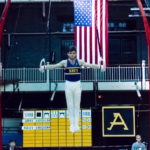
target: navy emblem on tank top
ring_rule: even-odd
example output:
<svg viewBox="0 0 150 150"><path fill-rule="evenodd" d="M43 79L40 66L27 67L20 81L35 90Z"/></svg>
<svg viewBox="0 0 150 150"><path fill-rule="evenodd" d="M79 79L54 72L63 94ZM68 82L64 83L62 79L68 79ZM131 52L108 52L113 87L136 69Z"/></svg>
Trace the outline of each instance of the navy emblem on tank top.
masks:
<svg viewBox="0 0 150 150"><path fill-rule="evenodd" d="M80 80L81 70L77 59L76 59L74 64L71 64L69 60L67 60L67 65L65 69L65 80L75 82L75 81L79 81Z"/></svg>

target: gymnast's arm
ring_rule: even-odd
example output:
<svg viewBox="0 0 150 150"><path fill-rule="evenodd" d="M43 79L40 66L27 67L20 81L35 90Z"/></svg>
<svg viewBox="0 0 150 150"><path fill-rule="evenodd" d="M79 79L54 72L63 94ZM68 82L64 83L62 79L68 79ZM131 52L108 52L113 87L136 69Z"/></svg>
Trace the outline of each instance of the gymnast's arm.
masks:
<svg viewBox="0 0 150 150"><path fill-rule="evenodd" d="M41 71L46 70L52 70L52 69L64 67L66 64L66 60L62 60L62 61L56 64L49 65L45 65L41 66L39 70Z"/></svg>
<svg viewBox="0 0 150 150"><path fill-rule="evenodd" d="M100 66L96 64L91 64L87 63L82 60L79 60L79 64L84 67L98 69L100 69Z"/></svg>
<svg viewBox="0 0 150 150"><path fill-rule="evenodd" d="M56 64L50 65L45 65L45 69L48 70L55 69L56 68L60 68L65 66L66 62L67 61L63 60L62 61Z"/></svg>

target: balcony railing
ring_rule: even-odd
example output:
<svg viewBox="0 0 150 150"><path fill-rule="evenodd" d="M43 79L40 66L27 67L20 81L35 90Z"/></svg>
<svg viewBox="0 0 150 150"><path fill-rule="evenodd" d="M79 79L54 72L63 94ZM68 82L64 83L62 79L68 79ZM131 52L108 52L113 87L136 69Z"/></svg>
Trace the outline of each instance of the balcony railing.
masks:
<svg viewBox="0 0 150 150"><path fill-rule="evenodd" d="M127 67L122 67L118 66L120 67L107 67L105 72L101 72L101 70L99 69L91 69L87 68L85 69L81 69L81 81L85 81L93 82L91 81L110 82L125 82L130 81L128 82L137 81L144 81L148 80L148 67L137 66ZM39 70L39 68L7 68L2 70L2 79L5 81L11 81L18 80L19 82L26 83L31 83L50 82L63 82L64 80L64 69L60 69L48 70L43 73L42 74Z"/></svg>

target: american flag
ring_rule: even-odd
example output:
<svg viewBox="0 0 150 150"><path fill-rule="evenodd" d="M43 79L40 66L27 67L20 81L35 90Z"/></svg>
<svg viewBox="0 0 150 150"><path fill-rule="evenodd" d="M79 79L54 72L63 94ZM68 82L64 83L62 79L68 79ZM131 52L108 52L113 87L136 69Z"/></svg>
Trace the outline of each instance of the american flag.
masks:
<svg viewBox="0 0 150 150"><path fill-rule="evenodd" d="M75 34L75 43L77 50L77 56L78 58L83 60L86 62L93 64L100 64L104 66L105 68L108 64L108 1L106 0L74 0L74 14Z"/></svg>

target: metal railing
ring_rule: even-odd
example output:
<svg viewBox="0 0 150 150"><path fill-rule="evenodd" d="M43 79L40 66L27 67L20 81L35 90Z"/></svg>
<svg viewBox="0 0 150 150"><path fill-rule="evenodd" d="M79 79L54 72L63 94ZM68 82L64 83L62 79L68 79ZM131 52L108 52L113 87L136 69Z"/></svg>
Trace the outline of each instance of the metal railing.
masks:
<svg viewBox="0 0 150 150"><path fill-rule="evenodd" d="M137 66L127 67L123 67L117 66L119 67L108 67L107 66L106 71L103 72L102 73L100 69L91 69L87 68L81 69L81 81L89 82L91 81L110 82L115 82L140 81L144 81L148 80L148 67ZM64 80L64 69L60 69L48 70L43 73L42 74L39 70L39 68L7 68L2 70L2 79L5 81L12 81L17 80L20 82L28 83L53 82L63 82Z"/></svg>

